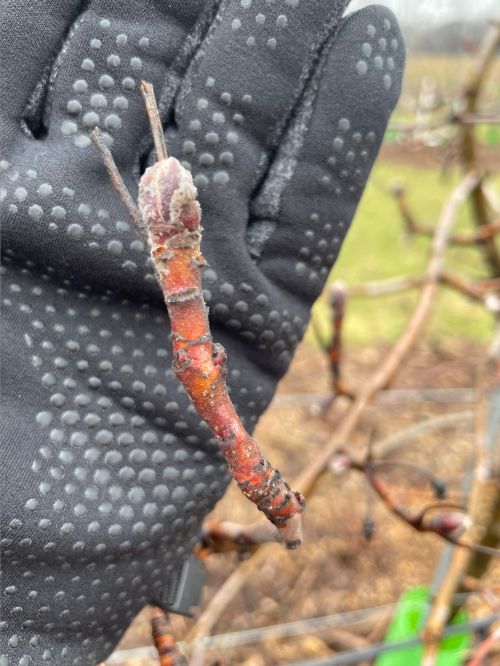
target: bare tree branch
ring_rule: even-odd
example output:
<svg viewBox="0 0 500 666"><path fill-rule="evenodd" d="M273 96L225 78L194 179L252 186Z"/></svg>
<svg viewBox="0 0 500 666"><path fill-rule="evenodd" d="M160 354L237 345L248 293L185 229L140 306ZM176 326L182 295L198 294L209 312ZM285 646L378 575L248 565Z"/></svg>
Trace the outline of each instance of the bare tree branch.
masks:
<svg viewBox="0 0 500 666"><path fill-rule="evenodd" d="M458 549L454 552L446 575L436 595L422 634L425 646L423 663L427 666L432 666L436 661L439 643L451 612L453 596L461 584L464 575L471 575L470 564L479 558L482 571L492 554L487 552L496 541L488 541L489 526L497 523L500 511L500 488L491 465L491 458L489 450L489 439L487 433L487 409L489 404L491 384L483 392L483 396L478 405L476 419L476 456L474 468L472 488L469 496L468 513L471 519L471 526L462 541L476 548L480 553L473 553L473 549Z"/></svg>
<svg viewBox="0 0 500 666"><path fill-rule="evenodd" d="M497 311L498 307L496 295L500 294L500 278L473 281L458 274L447 271L443 271L439 277L439 282L443 285L453 289L470 299L483 304L490 310ZM358 285L354 285L346 288L346 293L352 297L376 297L386 295L392 295L403 291L420 287L425 281L425 277L419 276L398 276L383 280L370 282Z"/></svg>
<svg viewBox="0 0 500 666"><path fill-rule="evenodd" d="M158 653L159 661L159 666L186 666L187 662L183 655L178 652L175 640L170 630L168 616L160 607L151 607L151 619L152 635L153 641Z"/></svg>
<svg viewBox="0 0 500 666"><path fill-rule="evenodd" d="M421 292L419 302L407 325L405 330L390 352L360 390L333 434L317 457L316 456L294 482L306 497L310 496L319 478L328 467L333 454L348 441L355 430L365 409L374 396L389 384L400 367L404 358L414 345L429 316L438 286L439 275L442 269L447 242L460 207L479 180L478 174L469 173L453 191L443 207L437 226L426 273L426 282ZM198 619L191 633L192 638L198 639L208 635L232 599L255 572L258 566L269 557L272 545L266 544L259 547L255 553L232 573L215 593ZM192 666L197 666L202 663L198 657L193 657Z"/></svg>
<svg viewBox="0 0 500 666"><path fill-rule="evenodd" d="M410 235L416 234L428 237L433 237L434 233L434 227L429 224L425 224L417 220L407 201L404 189L400 183L392 187L391 190L397 204L405 226L406 232ZM495 220L483 225L473 232L465 232L452 234L449 241L450 245L454 245L468 246L476 244L483 244L485 241L494 237L500 233L500 220Z"/></svg>
<svg viewBox="0 0 500 666"><path fill-rule="evenodd" d="M483 40L476 57L472 63L468 80L464 87L462 98L465 106L461 112L467 116L475 114L480 91L485 78L495 58L497 48L500 42L500 21L493 21L490 26ZM474 125L463 123L459 125L459 141L462 164L465 172L478 171L477 149L474 132ZM475 222L478 228L482 228L490 223L488 204L482 185L478 182L471 194L475 217ZM484 239L484 249L486 258L494 277L500 277L500 258L497 247L493 238Z"/></svg>

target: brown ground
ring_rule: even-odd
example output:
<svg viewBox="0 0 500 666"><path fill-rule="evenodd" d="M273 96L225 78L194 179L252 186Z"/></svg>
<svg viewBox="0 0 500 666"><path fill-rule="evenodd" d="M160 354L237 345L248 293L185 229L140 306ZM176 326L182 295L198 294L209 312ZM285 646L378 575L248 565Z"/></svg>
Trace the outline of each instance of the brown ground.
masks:
<svg viewBox="0 0 500 666"><path fill-rule="evenodd" d="M367 509L367 491L362 479L355 472L338 477L327 473L320 482L313 498L308 502L304 546L290 553L277 545L259 576L236 597L215 627L216 634L375 606L396 601L401 593L409 587L430 582L444 545L436 536L418 534L389 514L379 501L370 501L377 528L369 543L362 535L362 522ZM291 480L322 447L344 407L338 403L329 421L311 414L309 406L291 408L277 405L271 408L260 422L257 437L268 456ZM472 343L449 341L444 345L422 344L402 368L394 386L400 388L432 388L473 387L484 349ZM303 635L295 639L269 640L224 652L207 654L206 664L214 664L218 658L223 665L266 666L325 656L339 649L347 649L356 636L369 636L369 642L380 639L384 631L384 624L350 628L354 633L343 637L331 631ZM399 451L392 459L425 464L446 481L451 495L458 496L466 467L473 449L472 423L470 428L451 429L423 438ZM351 446L363 447L373 423L379 440L414 423L436 415L472 409L472 404L415 402L373 406L369 409ZM278 395L300 392L325 393L328 389L327 365L321 353L302 345L290 371L279 387ZM346 375L353 386L360 385L387 351L385 347L348 350L346 361ZM421 505L433 498L426 482L414 475L399 471L387 477L401 493L401 498L413 506ZM256 519L256 511L233 488L217 508L215 515L242 522ZM217 556L210 561L203 605L237 565L237 556ZM124 649L150 644L148 616L144 613L137 618L119 646ZM174 617L176 637L181 640L193 625L193 621ZM120 666L154 666L157 662L148 658L127 658Z"/></svg>

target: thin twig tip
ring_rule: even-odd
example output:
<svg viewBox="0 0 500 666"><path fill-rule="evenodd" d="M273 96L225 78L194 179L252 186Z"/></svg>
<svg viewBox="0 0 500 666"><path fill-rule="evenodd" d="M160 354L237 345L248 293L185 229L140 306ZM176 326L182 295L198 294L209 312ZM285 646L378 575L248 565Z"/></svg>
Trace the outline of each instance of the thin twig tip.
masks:
<svg viewBox="0 0 500 666"><path fill-rule="evenodd" d="M156 100L153 85L146 81L142 80L140 85L141 91L144 101L154 143L157 157L157 162L168 158L164 134L162 125Z"/></svg>

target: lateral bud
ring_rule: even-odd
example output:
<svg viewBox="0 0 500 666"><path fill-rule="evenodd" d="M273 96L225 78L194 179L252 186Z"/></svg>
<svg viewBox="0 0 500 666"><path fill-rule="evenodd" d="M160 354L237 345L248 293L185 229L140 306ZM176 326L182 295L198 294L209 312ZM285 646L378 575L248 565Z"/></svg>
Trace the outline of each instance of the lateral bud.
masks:
<svg viewBox="0 0 500 666"><path fill-rule="evenodd" d="M174 355L174 359L172 364L172 368L175 374L177 375L185 371L191 364L191 359L187 350L185 349L181 349L176 351Z"/></svg>
<svg viewBox="0 0 500 666"><path fill-rule="evenodd" d="M227 355L225 350L223 346L219 343L214 343L212 353L214 366L219 370L222 376L225 376L227 373Z"/></svg>
<svg viewBox="0 0 500 666"><path fill-rule="evenodd" d="M440 535L454 539L458 538L468 530L472 524L471 518L465 513L457 511L449 511L438 514L430 519L429 527L430 529Z"/></svg>

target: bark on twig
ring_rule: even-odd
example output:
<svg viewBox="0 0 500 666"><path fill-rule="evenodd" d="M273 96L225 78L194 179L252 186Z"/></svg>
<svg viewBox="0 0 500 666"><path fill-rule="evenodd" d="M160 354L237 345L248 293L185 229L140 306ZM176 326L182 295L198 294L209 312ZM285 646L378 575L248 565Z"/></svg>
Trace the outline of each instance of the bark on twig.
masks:
<svg viewBox="0 0 500 666"><path fill-rule="evenodd" d="M325 404L322 409L323 413L327 413L337 397L343 396L351 400L355 398L355 394L347 384L342 376L342 359L343 347L342 343L343 329L343 323L345 312L347 296L347 292L344 284L340 282L335 282L330 289L329 298L329 303L331 316L332 330L331 338L329 342L325 347L325 351L328 357L330 370L331 390L331 397Z"/></svg>
<svg viewBox="0 0 500 666"><path fill-rule="evenodd" d="M206 422L217 440L231 472L241 490L276 527L281 541L289 548L294 548L301 544L301 517L304 507L303 497L297 492L293 492L281 476L262 455L256 441L246 432L229 397L225 381L226 369L226 355L222 346L213 342L209 327L207 310L202 293L202 270L207 265L200 251L201 229L201 212L191 174L174 157L166 157L163 133L152 87L144 82L141 87L152 129L158 161L146 170L139 183L139 208L141 217L147 229L150 253L171 321L174 359L173 370L189 395L198 413ZM119 173L110 154L110 172Z"/></svg>
<svg viewBox="0 0 500 666"><path fill-rule="evenodd" d="M159 666L186 666L187 662L184 656L179 653L177 649L175 639L171 633L167 614L160 607L151 607L151 624L153 641L158 653L159 661Z"/></svg>
<svg viewBox="0 0 500 666"><path fill-rule="evenodd" d="M335 282L330 289L329 301L331 312L332 328L333 328L331 341L329 346L328 353L332 378L332 388L335 393L342 391L342 387L338 387L341 380L342 339L342 329L346 303L346 293L344 285L339 282Z"/></svg>
<svg viewBox="0 0 500 666"><path fill-rule="evenodd" d="M228 521L208 520L203 525L202 539L195 553L203 560L211 555L231 552L250 553L255 551L257 546L264 543L276 541L276 534L270 527L269 523L261 521L248 525L237 524ZM473 411L463 411L434 417L410 426L384 439L374 443L373 451L377 461L377 466L393 464L385 459L401 447L413 443L416 439L434 432L447 429L468 428L473 424ZM427 470L422 469L423 473L431 479L435 478L433 474ZM396 465L404 466L401 462Z"/></svg>
<svg viewBox="0 0 500 666"><path fill-rule="evenodd" d="M441 282L445 285L454 289L471 299L484 304L491 310L498 311L500 302L494 308L490 295L495 299L495 295L500 299L500 278L487 280L472 281L458 274L443 272L441 276Z"/></svg>
<svg viewBox="0 0 500 666"><path fill-rule="evenodd" d="M159 161L167 159L168 155L162 126L152 84L144 81L141 81L141 93L143 97L155 147L157 161Z"/></svg>
<svg viewBox="0 0 500 666"><path fill-rule="evenodd" d="M249 525L242 525L228 521L210 520L204 522L201 541L195 551L197 556L201 559L205 559L210 555L236 551L248 553L255 549L257 545L269 542L275 542L279 540L277 532L269 522L260 521Z"/></svg>
<svg viewBox="0 0 500 666"><path fill-rule="evenodd" d="M90 134L92 140L100 153L101 160L120 199L126 208L142 240L147 244L147 231L142 220L140 212L125 184L117 168L110 151L105 143L99 128L95 128Z"/></svg>

